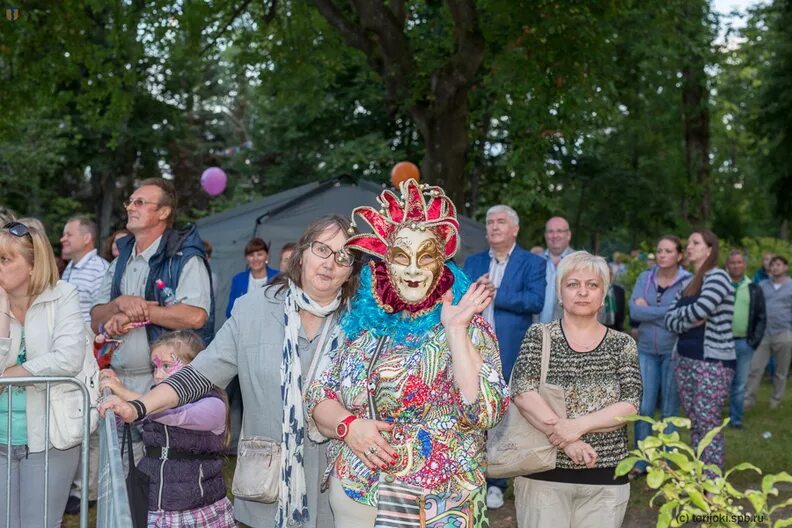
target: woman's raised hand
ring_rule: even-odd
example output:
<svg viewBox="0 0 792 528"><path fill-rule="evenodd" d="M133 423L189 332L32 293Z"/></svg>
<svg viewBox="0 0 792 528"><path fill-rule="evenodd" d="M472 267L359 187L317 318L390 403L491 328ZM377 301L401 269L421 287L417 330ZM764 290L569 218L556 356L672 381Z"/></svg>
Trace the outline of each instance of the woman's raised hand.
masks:
<svg viewBox="0 0 792 528"><path fill-rule="evenodd" d="M358 419L350 422L348 433L344 440L349 447L369 469L373 470L377 468L386 469L395 464L398 459L397 453L388 443L381 434L381 431L391 431L394 425L387 422L368 419Z"/></svg>
<svg viewBox="0 0 792 528"><path fill-rule="evenodd" d="M442 296L443 304L441 312L441 321L444 327L448 328L456 326L466 328L470 323L474 315L482 313L493 299L490 289L485 284L475 283L469 287L467 292L463 295L458 304L453 305L453 293L449 290Z"/></svg>

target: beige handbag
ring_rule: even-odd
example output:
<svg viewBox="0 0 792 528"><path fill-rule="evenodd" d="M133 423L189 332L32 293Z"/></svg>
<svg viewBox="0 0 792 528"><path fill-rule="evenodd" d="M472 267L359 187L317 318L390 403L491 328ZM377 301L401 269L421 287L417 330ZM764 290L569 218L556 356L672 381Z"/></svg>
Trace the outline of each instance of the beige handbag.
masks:
<svg viewBox="0 0 792 528"><path fill-rule="evenodd" d="M244 431L241 431L238 445L237 462L232 485L232 492L235 498L250 501L266 503L273 503L278 501L281 481L281 447L280 443L268 438L259 436L244 438Z"/></svg>
<svg viewBox="0 0 792 528"><path fill-rule="evenodd" d="M555 469L556 464L557 448L551 444L546 435L527 421L521 414L515 403L511 401L502 422L488 432L487 453L488 463L487 478L505 478L525 475ZM551 340L548 325L542 323L542 351L540 381L538 393L559 417L566 418L564 391L560 386L547 384L546 380L549 362Z"/></svg>

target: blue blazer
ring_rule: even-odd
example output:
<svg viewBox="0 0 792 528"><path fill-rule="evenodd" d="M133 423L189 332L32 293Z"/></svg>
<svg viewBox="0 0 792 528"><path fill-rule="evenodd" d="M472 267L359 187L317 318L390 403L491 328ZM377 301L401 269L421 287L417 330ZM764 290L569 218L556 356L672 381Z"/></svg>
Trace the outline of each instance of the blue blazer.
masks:
<svg viewBox="0 0 792 528"><path fill-rule="evenodd" d="M249 269L246 268L245 271L236 274L232 279L228 302L226 312L226 317L230 319L232 309L237 298L238 298L247 293L249 278ZM267 278L268 284L279 272L278 270L271 268L268 265L266 270Z"/></svg>
<svg viewBox="0 0 792 528"><path fill-rule="evenodd" d="M508 381L517 358L524 335L532 323L533 315L541 312L544 302L546 260L516 245L507 264L501 284L496 293L494 304L495 329L498 340L504 378ZM473 282L489 271L490 259L489 250L469 256L465 261L464 270Z"/></svg>

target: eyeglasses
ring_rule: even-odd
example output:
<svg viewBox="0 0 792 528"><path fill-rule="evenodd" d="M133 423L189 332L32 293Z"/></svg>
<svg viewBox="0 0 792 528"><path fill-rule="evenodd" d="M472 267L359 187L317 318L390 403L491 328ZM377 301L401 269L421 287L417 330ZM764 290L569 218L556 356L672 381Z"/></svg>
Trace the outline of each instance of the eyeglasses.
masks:
<svg viewBox="0 0 792 528"><path fill-rule="evenodd" d="M124 208L129 208L133 205L136 209L142 207L146 204L152 204L158 206L160 205L159 202L147 201L139 198L132 200L127 200L123 201Z"/></svg>
<svg viewBox="0 0 792 528"><path fill-rule="evenodd" d="M348 251L343 248L337 251L333 251L330 247L323 243L318 241L313 241L310 246L312 252L317 256L323 259L328 259L332 254L337 265L344 267L351 267L354 262L354 258Z"/></svg>
<svg viewBox="0 0 792 528"><path fill-rule="evenodd" d="M13 235L20 238L26 236L28 236L32 241L32 236L27 226L19 222L11 222L6 224L3 228Z"/></svg>

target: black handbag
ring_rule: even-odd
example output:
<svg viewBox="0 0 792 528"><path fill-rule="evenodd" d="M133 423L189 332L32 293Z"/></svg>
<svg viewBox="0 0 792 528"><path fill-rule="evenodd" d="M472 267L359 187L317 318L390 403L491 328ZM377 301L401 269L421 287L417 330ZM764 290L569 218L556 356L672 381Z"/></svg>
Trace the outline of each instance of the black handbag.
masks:
<svg viewBox="0 0 792 528"><path fill-rule="evenodd" d="M129 469L126 479L126 484L132 523L134 528L147 528L148 522L148 506L149 480L148 476L136 467L132 450L132 437L130 424L125 424L121 448L122 457L126 448L128 457Z"/></svg>

